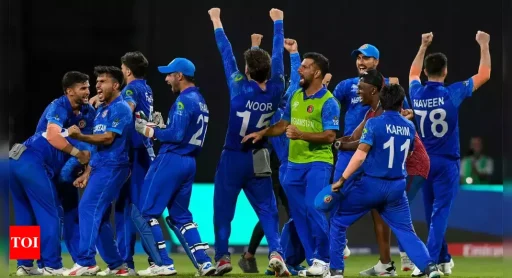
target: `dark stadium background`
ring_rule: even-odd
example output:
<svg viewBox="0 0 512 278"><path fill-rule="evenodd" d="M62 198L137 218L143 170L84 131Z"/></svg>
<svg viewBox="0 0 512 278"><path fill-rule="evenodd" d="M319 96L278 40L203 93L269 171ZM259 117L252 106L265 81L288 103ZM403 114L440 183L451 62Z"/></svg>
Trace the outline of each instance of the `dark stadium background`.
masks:
<svg viewBox="0 0 512 278"><path fill-rule="evenodd" d="M11 144L22 141L32 135L40 115L48 103L62 94L60 82L65 71L76 70L88 73L91 77L91 96L95 94L92 70L95 65L120 65L120 57L127 51L141 50L150 62L148 81L154 92L155 110L161 111L165 117L175 99L156 66L166 64L176 57L187 57L195 63L197 82L210 109L210 119L206 143L197 164L197 183L212 183L224 140L229 106L229 99L220 56L215 43L212 25L207 12L210 7L220 7L223 24L235 52L239 67L243 68L242 52L250 46L250 35L257 32L264 35L262 47L271 52L272 40L272 22L269 17L271 7L284 10L285 37L297 39L301 54L310 51L321 52L330 59L333 78L329 88L331 92L339 81L356 75L355 63L349 52L365 43L376 44L381 54L379 69L385 76L398 76L403 87L407 88L409 68L421 41L421 34L432 31L435 38L428 52L444 52L449 58L448 83L468 78L477 72L479 61L479 47L475 40L476 31L481 30L491 34L492 75L490 81L477 91L471 99L464 102L460 110L461 154L467 153L470 136L483 137L485 152L495 160L495 183L502 184L502 128L505 111L502 107L502 27L500 11L493 5L473 5L469 2L457 0L449 1L380 1L376 0L358 1L263 0L257 1L182 1L142 0L104 1L94 0L54 1L25 0L11 2L11 26L12 30L10 60L10 88ZM448 234L448 241L500 241L499 237L453 229ZM362 242L365 238L375 240L368 216L355 226L358 232L353 232L355 242ZM285 50L285 71L289 74L289 59ZM417 231L424 236L426 229L419 224Z"/></svg>

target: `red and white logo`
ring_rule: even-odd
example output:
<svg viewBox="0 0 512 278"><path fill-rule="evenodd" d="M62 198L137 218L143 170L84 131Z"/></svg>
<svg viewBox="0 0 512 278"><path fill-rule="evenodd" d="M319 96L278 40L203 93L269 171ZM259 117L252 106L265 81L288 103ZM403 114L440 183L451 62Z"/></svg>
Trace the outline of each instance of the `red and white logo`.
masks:
<svg viewBox="0 0 512 278"><path fill-rule="evenodd" d="M40 250L41 246L40 237L40 226L10 226L10 260L25 259L32 259L30 260L40 259Z"/></svg>
<svg viewBox="0 0 512 278"><path fill-rule="evenodd" d="M448 248L451 254L455 256L474 257L502 257L504 253L504 248L502 243L451 243L453 244L448 244Z"/></svg>

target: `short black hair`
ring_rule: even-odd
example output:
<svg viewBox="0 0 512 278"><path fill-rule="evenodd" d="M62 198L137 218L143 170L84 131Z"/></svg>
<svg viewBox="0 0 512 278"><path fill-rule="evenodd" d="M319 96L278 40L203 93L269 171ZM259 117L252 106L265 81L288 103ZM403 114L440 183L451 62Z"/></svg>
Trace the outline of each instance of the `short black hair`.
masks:
<svg viewBox="0 0 512 278"><path fill-rule="evenodd" d="M402 107L403 102L405 98L405 92L402 86L398 84L391 84L389 85L385 85L380 92L379 95L380 102L383 109L386 110L400 111Z"/></svg>
<svg viewBox="0 0 512 278"><path fill-rule="evenodd" d="M190 76L186 75L183 74L183 78L186 79L184 80L190 83L194 83L195 85L195 77Z"/></svg>
<svg viewBox="0 0 512 278"><path fill-rule="evenodd" d="M268 52L260 48L250 48L244 52L244 59L248 69L248 73L252 79L260 83L265 82L269 78L271 69L271 60L270 56Z"/></svg>
<svg viewBox="0 0 512 278"><path fill-rule="evenodd" d="M94 73L96 77L103 74L107 74L108 75L121 85L123 85L124 79L123 73L122 72L120 68L113 66L96 66L94 69Z"/></svg>
<svg viewBox="0 0 512 278"><path fill-rule="evenodd" d="M447 58L445 54L441 53L433 53L426 56L425 61L425 67L426 71L429 76L434 76L438 77L443 75L443 71L447 66Z"/></svg>
<svg viewBox="0 0 512 278"><path fill-rule="evenodd" d="M323 78L329 71L329 60L323 55L319 53L313 52L308 52L303 55L303 59L312 59L321 72Z"/></svg>
<svg viewBox="0 0 512 278"><path fill-rule="evenodd" d="M65 73L62 80L62 87L64 92L69 88L74 86L75 84L80 83L84 83L88 81L89 81L89 76L86 74L81 72L75 71L70 71Z"/></svg>
<svg viewBox="0 0 512 278"><path fill-rule="evenodd" d="M134 51L136 52L128 52L123 56L121 58L121 63L123 64L130 69L133 74L135 78L144 78L146 75L149 63L145 56L139 51Z"/></svg>
<svg viewBox="0 0 512 278"><path fill-rule="evenodd" d="M371 69L367 71L360 74L360 81L374 86L376 87L379 92L385 84L385 80L381 73L375 69Z"/></svg>

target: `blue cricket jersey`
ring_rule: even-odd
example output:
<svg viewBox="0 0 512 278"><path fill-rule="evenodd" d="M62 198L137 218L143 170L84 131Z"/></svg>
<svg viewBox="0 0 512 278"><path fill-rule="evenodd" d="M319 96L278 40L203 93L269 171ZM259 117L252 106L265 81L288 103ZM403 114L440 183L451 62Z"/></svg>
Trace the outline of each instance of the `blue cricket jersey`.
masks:
<svg viewBox="0 0 512 278"><path fill-rule="evenodd" d="M347 79L340 82L334 89L333 94L340 103L340 104L344 104L347 110L345 115L344 124L344 131L343 136L350 136L357 127L364 119L367 112L370 108L370 106L364 105L361 98L357 93L358 91L358 87L359 77L355 77L353 78ZM409 106L407 100L404 100L404 108L408 110ZM385 78L385 84L389 86L389 78Z"/></svg>
<svg viewBox="0 0 512 278"><path fill-rule="evenodd" d="M284 96L283 96L279 107L272 117L270 121L270 125L273 125L280 121L284 113L288 99L294 92L300 88L300 76L298 72L301 62L300 53L291 53L290 56L291 65L290 84ZM268 138L272 146L272 149L275 151L278 158L281 163L287 162L288 158L289 140L284 132L282 135Z"/></svg>
<svg viewBox="0 0 512 278"><path fill-rule="evenodd" d="M154 138L162 142L159 152L159 154L170 152L187 156L197 156L200 152L204 143L208 125L209 117L209 110L203 97L200 93L197 87L189 87L181 92L169 112L167 122L167 127L163 129L155 128Z"/></svg>
<svg viewBox="0 0 512 278"><path fill-rule="evenodd" d="M128 104L123 99L121 95L107 105L103 104L98 108L94 123L93 134L103 134L107 132L111 132L115 133L115 138L111 145L97 145L97 151L92 153L90 162L90 166L99 168L102 166L129 166L129 160L128 154L129 146L129 134L128 130L133 123L133 117L132 112Z"/></svg>
<svg viewBox="0 0 512 278"><path fill-rule="evenodd" d="M411 82L409 89L416 120L419 125L419 134L428 154L442 156L454 159L460 159L460 148L458 118L458 109L464 99L471 96L473 91L474 86L472 78L447 86L439 82L432 82L428 81L424 87L420 82L416 80Z"/></svg>
<svg viewBox="0 0 512 278"><path fill-rule="evenodd" d="M231 45L222 28L215 29L215 36L218 48L222 56L225 72L230 94L230 111L228 124L228 128L225 140L224 148L231 150L245 150L266 146L266 140L261 140L257 147L250 142L243 144L241 142L244 136L261 130L269 126L271 118L278 108L285 87L284 80L284 66L283 61L284 41L283 20L278 20L274 22L274 32L272 56L271 69L271 78L267 81L265 92L260 88L256 82L250 80L242 73L238 69Z"/></svg>
<svg viewBox="0 0 512 278"><path fill-rule="evenodd" d="M402 116L399 112L393 111L385 111L380 116L369 119L366 123L359 142L372 146L363 165L364 174L373 177L385 179L401 179L407 177L407 173L405 163L409 153L414 149L415 128L413 123Z"/></svg>
<svg viewBox="0 0 512 278"><path fill-rule="evenodd" d="M56 124L62 128L67 128L77 124L83 134L92 134L94 118L96 112L93 106L89 104L83 104L78 114L74 113L69 100L65 94L53 101L47 106L39 120L36 128L36 132L46 132L48 123L52 123Z"/></svg>
<svg viewBox="0 0 512 278"><path fill-rule="evenodd" d="M126 102L134 104L135 107L134 112L142 112L148 117L150 121L152 120L153 106L153 95L152 90L148 84L147 86L146 80L140 79L136 79L131 82L122 89L121 95ZM135 129L135 117L133 117L133 124L129 127L130 139L130 146L133 148L149 148L153 146L152 141L148 138L138 133Z"/></svg>

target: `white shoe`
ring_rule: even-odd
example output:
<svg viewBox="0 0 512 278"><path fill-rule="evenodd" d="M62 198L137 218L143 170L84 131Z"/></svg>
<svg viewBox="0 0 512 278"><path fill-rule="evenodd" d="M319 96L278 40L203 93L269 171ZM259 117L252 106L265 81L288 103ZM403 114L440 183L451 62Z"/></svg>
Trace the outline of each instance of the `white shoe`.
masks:
<svg viewBox="0 0 512 278"><path fill-rule="evenodd" d="M329 265L329 264L317 259L314 259L313 262L312 266L307 269L308 270L303 270L299 271L298 276L304 277L311 276L317 276L328 277L330 276Z"/></svg>
<svg viewBox="0 0 512 278"><path fill-rule="evenodd" d="M129 276L129 270L125 263L122 265L114 269L111 269L107 268L103 271L98 272L96 275L99 276Z"/></svg>
<svg viewBox="0 0 512 278"><path fill-rule="evenodd" d="M56 269L48 267L44 267L42 270L43 272L42 276L62 276L64 272L68 270L68 269L63 267L59 269Z"/></svg>
<svg viewBox="0 0 512 278"><path fill-rule="evenodd" d="M128 268L128 275L126 276L137 276L137 274L134 269L130 268Z"/></svg>
<svg viewBox="0 0 512 278"><path fill-rule="evenodd" d="M348 238L346 241L346 245L343 252L344 259L346 259L350 256L351 252L349 248L348 247Z"/></svg>
<svg viewBox="0 0 512 278"><path fill-rule="evenodd" d="M367 277L372 276L393 277L398 276L396 273L396 268L393 261L387 264L382 264L379 259L379 261L376 265L371 268L362 271L358 274L361 276Z"/></svg>
<svg viewBox="0 0 512 278"><path fill-rule="evenodd" d="M405 252L400 252L401 262L401 270L405 272L410 271L412 271L415 267L414 263L412 263L412 262Z"/></svg>
<svg viewBox="0 0 512 278"><path fill-rule="evenodd" d="M97 266L92 266L86 267L88 266L79 266L81 265L75 263L73 267L63 272L63 276L95 276L100 270L101 269Z"/></svg>
<svg viewBox="0 0 512 278"><path fill-rule="evenodd" d="M421 277L426 275L419 269L419 268L415 266L413 272L411 273L411 277Z"/></svg>
<svg viewBox="0 0 512 278"><path fill-rule="evenodd" d="M43 273L43 271L38 269L37 267L30 267L22 266L18 266L16 274L18 276L25 276L38 275L42 275Z"/></svg>
<svg viewBox="0 0 512 278"><path fill-rule="evenodd" d="M215 265L214 267L211 262L207 262L200 265L198 271L197 271L195 276L212 276L216 271Z"/></svg>
<svg viewBox="0 0 512 278"><path fill-rule="evenodd" d="M275 251L271 253L268 267L270 268L275 272L275 276L278 277L287 277L291 276L291 274L288 269L285 262L284 261L279 253Z"/></svg>
<svg viewBox="0 0 512 278"><path fill-rule="evenodd" d="M140 271L137 273L141 276L167 276L176 275L177 271L175 270L174 265L170 265L162 266L153 265L148 268L148 269Z"/></svg>
<svg viewBox="0 0 512 278"><path fill-rule="evenodd" d="M448 276L452 274L451 265L451 263L449 262L447 263L443 263L438 265L439 272L440 270L444 275Z"/></svg>
<svg viewBox="0 0 512 278"><path fill-rule="evenodd" d="M453 269L455 266L453 258L450 260L450 267Z"/></svg>

